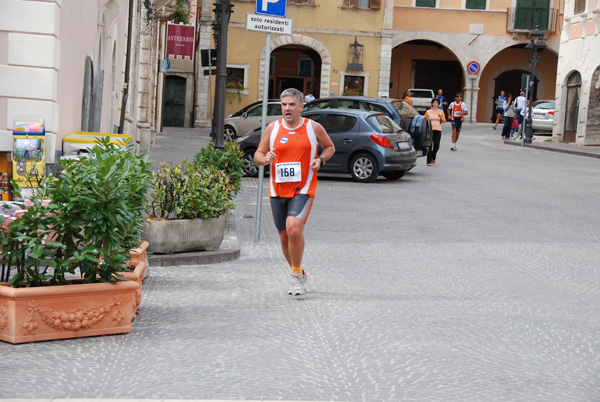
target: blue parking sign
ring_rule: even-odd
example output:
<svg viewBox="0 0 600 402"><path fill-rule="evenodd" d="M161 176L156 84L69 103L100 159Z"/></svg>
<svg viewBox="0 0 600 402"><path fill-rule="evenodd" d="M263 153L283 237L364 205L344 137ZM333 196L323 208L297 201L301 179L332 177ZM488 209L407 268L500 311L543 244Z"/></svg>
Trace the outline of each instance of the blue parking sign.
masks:
<svg viewBox="0 0 600 402"><path fill-rule="evenodd" d="M287 0L257 0L256 5L256 14L271 15L271 16L284 17L286 16L286 12Z"/></svg>

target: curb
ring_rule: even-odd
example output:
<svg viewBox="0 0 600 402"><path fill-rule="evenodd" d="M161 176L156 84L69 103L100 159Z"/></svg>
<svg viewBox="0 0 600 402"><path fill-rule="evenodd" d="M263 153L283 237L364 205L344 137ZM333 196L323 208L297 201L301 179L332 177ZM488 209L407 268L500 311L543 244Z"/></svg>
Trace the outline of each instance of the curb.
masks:
<svg viewBox="0 0 600 402"><path fill-rule="evenodd" d="M522 145L520 141L516 141L504 140L504 144L522 147L535 149L554 152L574 155L593 158L600 159L600 152L592 152L571 148L548 145L531 143L527 143Z"/></svg>
<svg viewBox="0 0 600 402"><path fill-rule="evenodd" d="M235 219L232 212L228 216L226 228L223 241L218 250L208 251L201 251L184 253L166 254L158 254L148 253L147 258L149 267L162 266L197 265L204 265L232 261L240 257L240 247L235 225Z"/></svg>

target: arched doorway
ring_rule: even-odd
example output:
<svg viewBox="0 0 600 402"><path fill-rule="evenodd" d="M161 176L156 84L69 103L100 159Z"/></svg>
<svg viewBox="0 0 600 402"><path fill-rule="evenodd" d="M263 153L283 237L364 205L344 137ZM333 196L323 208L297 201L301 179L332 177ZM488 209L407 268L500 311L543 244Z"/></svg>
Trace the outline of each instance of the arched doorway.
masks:
<svg viewBox="0 0 600 402"><path fill-rule="evenodd" d="M588 101L588 112L586 122L586 142L596 144L600 135L600 66L598 66L592 75L592 78L590 82L589 96Z"/></svg>
<svg viewBox="0 0 600 402"><path fill-rule="evenodd" d="M440 43L427 40L413 40L401 44L392 49L392 57L390 79L390 97L401 97L406 89L413 88L431 89L437 94L438 89L442 89L445 96L452 102L455 93L463 91L464 85L463 69L456 56L447 48Z"/></svg>
<svg viewBox="0 0 600 402"><path fill-rule="evenodd" d="M271 52L270 61L270 65L269 88L268 93L269 98L278 98L280 93L284 90L290 88L295 88L301 91L306 95L310 93L319 98L321 73L321 57L315 50L301 45L287 45L278 48Z"/></svg>
<svg viewBox="0 0 600 402"><path fill-rule="evenodd" d="M581 74L575 70L569 77L567 83L567 91L565 113L565 121L563 142L567 143L576 142L577 127L579 106L579 102L581 83Z"/></svg>
<svg viewBox="0 0 600 402"><path fill-rule="evenodd" d="M524 70L515 69L513 70L506 71L499 75L495 80L492 108L492 122L496 122L496 108L495 101L503 90L507 96L512 93L513 100L519 95L521 90L525 90L526 82L523 81L523 76L530 73ZM536 77L533 88L534 98L535 101L535 94L537 94L537 86L538 80Z"/></svg>
<svg viewBox="0 0 600 402"><path fill-rule="evenodd" d="M185 119L186 83L186 78L170 75L165 77L165 86L163 102L163 126L170 127L184 127Z"/></svg>

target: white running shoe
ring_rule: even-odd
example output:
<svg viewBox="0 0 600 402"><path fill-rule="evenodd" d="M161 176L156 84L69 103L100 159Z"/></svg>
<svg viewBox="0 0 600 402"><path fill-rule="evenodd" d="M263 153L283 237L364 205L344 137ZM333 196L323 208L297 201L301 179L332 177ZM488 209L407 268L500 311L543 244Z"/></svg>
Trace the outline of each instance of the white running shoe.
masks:
<svg viewBox="0 0 600 402"><path fill-rule="evenodd" d="M291 286L288 292L288 295L297 296L301 296L306 294L306 289L304 285L306 281L306 275L302 275L297 273L291 275Z"/></svg>

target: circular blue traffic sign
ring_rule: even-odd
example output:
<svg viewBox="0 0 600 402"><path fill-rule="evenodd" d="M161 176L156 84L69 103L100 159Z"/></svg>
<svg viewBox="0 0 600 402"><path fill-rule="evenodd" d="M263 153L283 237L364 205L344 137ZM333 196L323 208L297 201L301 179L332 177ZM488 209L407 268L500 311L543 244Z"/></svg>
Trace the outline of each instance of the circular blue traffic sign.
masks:
<svg viewBox="0 0 600 402"><path fill-rule="evenodd" d="M477 74L480 70L480 64L477 62L473 61L468 64L467 69L470 74Z"/></svg>

